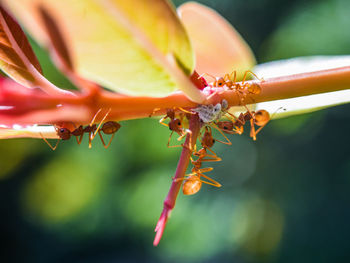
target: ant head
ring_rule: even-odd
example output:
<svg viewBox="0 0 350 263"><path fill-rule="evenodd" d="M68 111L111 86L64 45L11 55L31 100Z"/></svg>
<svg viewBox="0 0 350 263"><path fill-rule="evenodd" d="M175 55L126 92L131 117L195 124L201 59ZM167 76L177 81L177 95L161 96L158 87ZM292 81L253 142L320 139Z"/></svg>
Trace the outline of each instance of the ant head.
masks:
<svg viewBox="0 0 350 263"><path fill-rule="evenodd" d="M169 122L168 126L169 124L169 128L171 131L180 132L181 132L182 128L182 124L180 120L181 119L179 119L175 118L177 119L173 119Z"/></svg>
<svg viewBox="0 0 350 263"><path fill-rule="evenodd" d="M107 121L109 122L104 123L102 127L102 131L106 134L112 134L116 132L120 129L121 125L117 122L111 121Z"/></svg>
<svg viewBox="0 0 350 263"><path fill-rule="evenodd" d="M230 131L232 131L234 127L234 123L231 121L221 121L217 123L217 125L221 130L225 132Z"/></svg>
<svg viewBox="0 0 350 263"><path fill-rule="evenodd" d="M59 139L66 140L70 139L71 135L71 133L69 129L65 128L58 128L57 131L57 135L61 138Z"/></svg>
<svg viewBox="0 0 350 263"><path fill-rule="evenodd" d="M224 78L220 77L219 78L218 77L214 83L214 86L219 87L223 87L225 85L225 81Z"/></svg>
<svg viewBox="0 0 350 263"><path fill-rule="evenodd" d="M201 183L200 178L198 175L192 175L187 179L186 179L183 185L183 193L186 195L192 195L198 192L200 189L202 185L202 181Z"/></svg>
<svg viewBox="0 0 350 263"><path fill-rule="evenodd" d="M265 110L260 110L255 113L255 124L259 126L263 126L264 125L270 120L270 116L268 112Z"/></svg>
<svg viewBox="0 0 350 263"><path fill-rule="evenodd" d="M251 83L248 87L248 91L250 94L254 94L257 95L261 93L261 88L259 84L255 83Z"/></svg>

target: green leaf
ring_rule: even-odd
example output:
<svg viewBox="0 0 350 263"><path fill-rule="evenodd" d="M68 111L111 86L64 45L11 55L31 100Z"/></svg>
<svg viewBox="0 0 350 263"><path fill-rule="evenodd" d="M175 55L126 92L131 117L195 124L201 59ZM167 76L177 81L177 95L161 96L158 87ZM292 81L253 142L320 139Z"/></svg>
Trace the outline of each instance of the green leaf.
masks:
<svg viewBox="0 0 350 263"><path fill-rule="evenodd" d="M73 1L67 0L8 0L4 2L9 5L19 19L24 21L31 26L28 30L45 42L43 35L44 29L38 17L38 4L48 10L65 36L77 72L84 77L94 81L112 90L131 95L164 96L178 89L187 94L191 99L199 102L203 100L203 96L189 80L188 76L192 73L194 66L193 52L187 35L172 6L166 0L132 0L128 1L118 0L77 0ZM38 28L33 26L38 24Z"/></svg>

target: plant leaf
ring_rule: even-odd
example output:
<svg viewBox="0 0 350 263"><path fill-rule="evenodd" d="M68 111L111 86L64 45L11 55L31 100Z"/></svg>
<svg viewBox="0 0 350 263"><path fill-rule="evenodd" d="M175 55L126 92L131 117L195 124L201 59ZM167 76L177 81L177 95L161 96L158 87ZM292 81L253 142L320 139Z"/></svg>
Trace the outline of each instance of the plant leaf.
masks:
<svg viewBox="0 0 350 263"><path fill-rule="evenodd" d="M10 128L0 127L0 139L21 138L42 138L42 136L46 138L47 139L57 139L58 137L55 128L52 126L32 126L22 127L18 125L16 125L12 128Z"/></svg>
<svg viewBox="0 0 350 263"><path fill-rule="evenodd" d="M44 25L44 29L47 35L50 40L51 51L52 55L56 62L56 65L64 71L74 71L74 68L71 56L67 45L63 35L61 32L59 27L56 22L49 13L44 7L39 6L38 11L42 20L42 24Z"/></svg>
<svg viewBox="0 0 350 263"><path fill-rule="evenodd" d="M225 19L212 9L194 2L190 2L182 5L178 8L180 18L188 32L195 51L196 59L196 69L200 74L207 73L216 76L222 76L226 73L230 73L235 69L238 74L238 79L241 79L246 71L252 68L256 63L253 53L247 44L238 33Z"/></svg>
<svg viewBox="0 0 350 263"><path fill-rule="evenodd" d="M0 6L0 68L18 82L28 87L33 87L36 77L33 75L38 74L43 72L38 61L26 37L20 27L12 17Z"/></svg>
<svg viewBox="0 0 350 263"><path fill-rule="evenodd" d="M73 61L77 71L81 76L94 81L110 89L131 95L164 96L177 89L181 89L185 93L193 100L199 102L204 100L204 96L193 85L187 76L192 73L194 66L193 52L187 34L172 7L164 0L133 0L129 1L117 0L75 0L74 2L67 0L58 1L54 0L7 0L6 2L17 15L19 20L23 16L25 21L34 20L38 21L37 12L32 14L33 7L39 4L50 12L62 30L68 42ZM42 33L43 27L40 21L29 23L40 25ZM29 31L35 31L35 28L28 28ZM40 37L41 33L35 34Z"/></svg>

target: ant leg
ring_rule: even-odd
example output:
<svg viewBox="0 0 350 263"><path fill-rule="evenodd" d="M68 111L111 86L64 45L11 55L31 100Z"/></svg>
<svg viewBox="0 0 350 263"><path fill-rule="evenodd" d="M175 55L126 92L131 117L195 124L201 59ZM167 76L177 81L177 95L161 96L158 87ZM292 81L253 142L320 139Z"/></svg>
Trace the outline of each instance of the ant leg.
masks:
<svg viewBox="0 0 350 263"><path fill-rule="evenodd" d="M205 73L201 74L198 78L199 79L203 77L205 75L206 75L213 78L215 80L216 80L216 76L215 78L214 76L207 73Z"/></svg>
<svg viewBox="0 0 350 263"><path fill-rule="evenodd" d="M217 129L226 140L226 142L218 140L215 141L217 141L224 144L228 145L232 145L231 141L227 138L227 137L215 123L211 123L210 125L214 128Z"/></svg>
<svg viewBox="0 0 350 263"><path fill-rule="evenodd" d="M100 130L100 128L103 123L111 111L111 108L109 108L109 109L102 119L97 127L95 132L92 133L91 141L92 141Z"/></svg>
<svg viewBox="0 0 350 263"><path fill-rule="evenodd" d="M214 168L210 167L208 167L204 168L198 169L197 173L203 173L212 171Z"/></svg>
<svg viewBox="0 0 350 263"><path fill-rule="evenodd" d="M184 143L179 145L170 145L170 141L172 136L174 132L175 131L172 131L169 137L167 145L168 149L169 148L184 147L188 149L192 152L191 145L191 138L190 141L190 146L185 145Z"/></svg>
<svg viewBox="0 0 350 263"><path fill-rule="evenodd" d="M81 144L83 136L84 133L83 133L79 136L79 140L77 136L75 136L77 143L79 146ZM77 129L77 125L76 127L75 123L71 122L74 127L74 129Z"/></svg>
<svg viewBox="0 0 350 263"><path fill-rule="evenodd" d="M154 108L152 112L152 113L148 116L151 117L155 114L155 112L162 110L159 108Z"/></svg>
<svg viewBox="0 0 350 263"><path fill-rule="evenodd" d="M232 78L232 74L234 74L233 81L234 82L236 82L237 78L237 73L235 69L230 75L231 80Z"/></svg>
<svg viewBox="0 0 350 263"><path fill-rule="evenodd" d="M186 180L191 176L197 174L195 173L189 173L191 174L186 174L185 176L180 178L176 178L172 177L173 182L179 182L185 180Z"/></svg>
<svg viewBox="0 0 350 263"><path fill-rule="evenodd" d="M100 108L96 113L91 121L89 125L91 127L95 121L95 120L97 116L101 111L103 109Z"/></svg>
<svg viewBox="0 0 350 263"><path fill-rule="evenodd" d="M82 133L79 138L79 140L77 136L75 137L77 141L78 145L80 145L81 144L84 133Z"/></svg>
<svg viewBox="0 0 350 263"><path fill-rule="evenodd" d="M235 128L233 130L235 133L240 135L243 134L244 130L243 126L235 126Z"/></svg>
<svg viewBox="0 0 350 263"><path fill-rule="evenodd" d="M260 81L266 81L262 78L259 78L256 74L249 70L248 71L246 71L250 73Z"/></svg>
<svg viewBox="0 0 350 263"><path fill-rule="evenodd" d="M248 73L249 73L249 71L245 71L242 81L242 83L243 85L245 81Z"/></svg>
<svg viewBox="0 0 350 263"><path fill-rule="evenodd" d="M259 78L256 74L249 70L247 70L247 72L246 70L242 81L243 84L246 78L248 73L252 74L252 75L258 79L260 81L264 81L264 79L263 78Z"/></svg>
<svg viewBox="0 0 350 263"><path fill-rule="evenodd" d="M193 115L197 113L190 111L189 111L185 109L182 108L182 107L178 107L176 108L185 113L187 113Z"/></svg>
<svg viewBox="0 0 350 263"><path fill-rule="evenodd" d="M257 129L255 132L255 135L257 135L262 129L263 128L265 127L267 123Z"/></svg>
<svg viewBox="0 0 350 263"><path fill-rule="evenodd" d="M168 118L168 115L167 115L163 117L162 117L159 122L161 124L167 127L169 127L169 125L163 122Z"/></svg>
<svg viewBox="0 0 350 263"><path fill-rule="evenodd" d="M225 82L226 81L231 80L231 75L229 74L225 74L223 78Z"/></svg>
<svg viewBox="0 0 350 263"><path fill-rule="evenodd" d="M202 173L199 172L198 175L205 178L206 179L210 181L211 182L200 180L200 181L206 184L211 185L217 187L221 187L222 185L216 181L207 176Z"/></svg>
<svg viewBox="0 0 350 263"><path fill-rule="evenodd" d="M217 157L216 153L211 149L209 148L205 148L208 150L213 153L213 155ZM211 155L206 155L209 156Z"/></svg>
<svg viewBox="0 0 350 263"><path fill-rule="evenodd" d="M237 117L229 112L226 112L226 114L227 114L231 117L225 116L228 117L232 122L236 122L237 120L243 127L245 124L244 118L243 121L241 117L239 117L237 119ZM243 114L241 112L240 116Z"/></svg>
<svg viewBox="0 0 350 263"><path fill-rule="evenodd" d="M55 146L53 146L48 142L46 138L44 138L41 132L39 133L42 138L50 148L54 151L57 147L60 141L60 139L58 139Z"/></svg>
<svg viewBox="0 0 350 263"><path fill-rule="evenodd" d="M169 137L167 145L168 148L181 147L183 146L181 145L170 145L170 141L172 136L174 132L175 131L172 131Z"/></svg>
<svg viewBox="0 0 350 263"><path fill-rule="evenodd" d="M193 151L191 146L192 144L192 131L191 131L187 129L186 129L184 133L180 136L179 136L177 140L180 141L187 135L191 136L189 138L189 146L186 146L182 144L181 146L188 148L191 152Z"/></svg>
<svg viewBox="0 0 350 263"><path fill-rule="evenodd" d="M102 135L100 130L99 132L98 130L98 133L100 137L102 143L105 149L107 149L110 145L115 135L115 133L113 133L107 145L106 145Z"/></svg>
<svg viewBox="0 0 350 263"><path fill-rule="evenodd" d="M206 155L199 159L201 159L201 162L218 162L223 160L220 158L220 157L212 155L206 154ZM211 157L208 159L203 159L207 157Z"/></svg>
<svg viewBox="0 0 350 263"><path fill-rule="evenodd" d="M255 128L254 121L252 118L250 121L251 126L250 137L252 137L255 142L256 139L256 133Z"/></svg>

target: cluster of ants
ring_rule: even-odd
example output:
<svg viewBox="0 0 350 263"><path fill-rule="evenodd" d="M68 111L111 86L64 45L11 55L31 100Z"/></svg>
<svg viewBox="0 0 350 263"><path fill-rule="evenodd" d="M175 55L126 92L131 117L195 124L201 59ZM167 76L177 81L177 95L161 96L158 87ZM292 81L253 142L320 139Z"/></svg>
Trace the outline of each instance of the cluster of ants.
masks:
<svg viewBox="0 0 350 263"><path fill-rule="evenodd" d="M204 174L213 170L211 167L202 168L202 164L206 162L218 162L222 159L211 149L216 141L228 145L233 145L225 134L243 134L245 123L251 123L250 135L255 141L257 135L261 130L270 120L270 115L266 110L252 111L243 103L246 96L251 95L258 95L261 91L260 85L256 83L245 82L246 77L248 72L255 76L255 74L249 71L246 72L241 83L236 82L236 71L232 79L232 74L227 74L223 77L216 78L212 76L215 80L210 86L217 88L225 88L236 92L245 108L246 112L242 113L237 117L228 112L228 102L225 100L215 105L200 105L193 109L188 110L181 108L168 109L166 114L160 121L161 124L167 126L171 131L167 145L169 147L188 147L192 153L191 160L193 167L190 173L181 178L172 179L176 182L183 181L183 193L186 195L191 195L196 193L200 190L203 183L217 187L221 187L221 184ZM63 127L67 124L55 125L56 132L59 138L55 146L52 146L40 132L42 138L49 146L54 151L61 140L68 140L74 135L80 146L84 134L87 133L89 138L89 148L91 148L91 143L98 133L102 143L105 148L109 147L114 137L115 133L119 130L121 126L118 122L112 121L104 122L112 109L109 109L98 125L94 124L98 115L103 109L99 109L88 126L80 125L78 128L73 122L74 130ZM179 135L178 140L179 141L189 134L191 135L191 131L183 127L183 120L185 116L188 120L192 114L198 114L201 124L200 138L201 148L197 151L197 146L194 142L194 149L185 144L177 145L170 145L171 138L174 132ZM212 128L218 130L225 139L225 141L221 141L214 138L212 134ZM106 144L101 133L112 135L108 143ZM191 140L192 136L190 136L189 145L192 145ZM157 107L150 116L159 109ZM163 122L167 119L171 120L167 123ZM227 120L221 121L224 116ZM258 130L254 126L259 126Z"/></svg>
<svg viewBox="0 0 350 263"><path fill-rule="evenodd" d="M184 144L178 145L170 145L171 138L174 132L179 135L178 142L187 135L191 133L191 131L183 127L183 119L185 115L189 119L191 114L198 114L201 124L200 139L201 149L197 150L197 146L194 142L194 149L190 149L192 153L191 160L193 166L191 173L187 174L182 178L173 178L174 182L184 181L182 190L185 195L192 195L196 193L200 190L203 183L217 187L221 187L221 184L204 174L213 170L212 167L201 168L204 162L218 162L222 159L211 149L216 141L228 145L233 145L225 134L243 134L245 123L251 123L250 135L255 141L257 135L270 120L270 115L266 110L252 111L243 103L245 96L254 94L255 95L260 94L262 88L256 83L249 83L244 81L248 72L246 72L241 83L236 83L236 72L234 72L234 77L232 81L232 75L227 74L223 77L218 78L210 85L213 87L223 87L231 90L235 90L240 98L242 103L246 110L237 117L228 112L228 104L226 100L222 100L222 102L215 105L201 105L189 111L179 108L168 109L166 115L160 121L161 124L168 126L171 131L167 146L170 147L190 147ZM221 141L214 138L212 134L212 128L217 129L226 141ZM169 123L164 123L165 119L170 119ZM221 121L224 116L227 120ZM179 118L175 117L178 112ZM255 126L259 127L257 130Z"/></svg>
<svg viewBox="0 0 350 263"><path fill-rule="evenodd" d="M87 133L89 138L89 148L93 147L92 146L92 141L98 133L99 135L103 146L107 149L110 145L114 137L115 133L119 130L121 126L118 122L110 121L104 122L111 110L110 108L98 125L94 124L95 120L102 109L99 109L93 118L89 125L85 126L81 125L78 128L73 122L74 130L72 131L67 128L63 127L63 125L55 125L55 129L57 134L59 138L54 146L51 145L44 136L40 133L42 138L49 146L52 150L56 150L58 145L61 140L69 140L74 135L79 145L80 145L82 141L84 133ZM106 144L101 133L101 130L105 134L112 135L108 143Z"/></svg>

